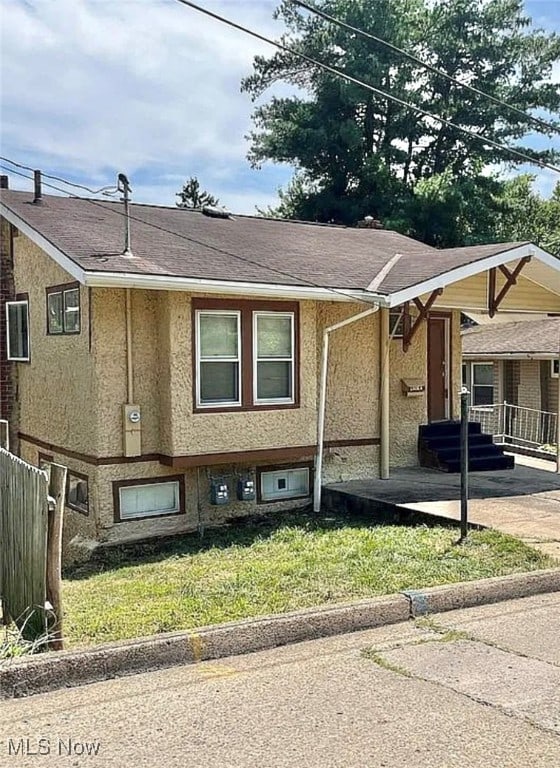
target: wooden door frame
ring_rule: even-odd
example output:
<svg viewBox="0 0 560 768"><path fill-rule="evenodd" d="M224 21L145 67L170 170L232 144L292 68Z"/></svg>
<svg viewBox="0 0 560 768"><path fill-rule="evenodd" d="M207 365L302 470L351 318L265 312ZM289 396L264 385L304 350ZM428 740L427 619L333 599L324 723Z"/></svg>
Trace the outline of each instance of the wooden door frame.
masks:
<svg viewBox="0 0 560 768"><path fill-rule="evenodd" d="M445 367L445 374L444 391L446 392L445 403L445 419L452 419L453 403L452 393L453 381L453 348L452 333L453 313L450 311L432 311L428 313L427 324L433 319L444 319L444 345ZM428 353L429 341L429 328L427 325L426 346L426 382L427 394L426 405L428 410L429 398Z"/></svg>

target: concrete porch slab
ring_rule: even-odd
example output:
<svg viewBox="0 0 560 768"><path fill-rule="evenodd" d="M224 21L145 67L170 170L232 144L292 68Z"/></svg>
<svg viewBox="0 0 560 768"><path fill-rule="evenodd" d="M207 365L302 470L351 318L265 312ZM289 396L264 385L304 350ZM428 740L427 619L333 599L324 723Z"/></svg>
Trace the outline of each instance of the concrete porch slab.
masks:
<svg viewBox="0 0 560 768"><path fill-rule="evenodd" d="M555 471L555 465L540 460L517 456L515 469L490 472L471 472L469 479L469 522L478 526L492 528L517 537L547 554L560 559L560 476ZM399 520L407 511L445 520L460 521L460 476L420 467L393 469L389 480L357 480L331 484L325 487L325 499L327 506L344 505L349 509L353 506L363 512L369 509L384 521Z"/></svg>

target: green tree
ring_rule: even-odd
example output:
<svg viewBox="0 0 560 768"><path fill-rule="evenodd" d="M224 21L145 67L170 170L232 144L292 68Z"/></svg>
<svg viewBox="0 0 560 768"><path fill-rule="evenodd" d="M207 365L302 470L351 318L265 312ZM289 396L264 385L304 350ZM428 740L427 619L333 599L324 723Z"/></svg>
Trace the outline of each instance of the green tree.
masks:
<svg viewBox="0 0 560 768"><path fill-rule="evenodd" d="M496 223L496 238L505 241L509 240L532 241L555 255L560 256L560 181L556 186L550 199L545 199L534 190L535 175L524 174L505 182L500 202L500 210Z"/></svg>
<svg viewBox="0 0 560 768"><path fill-rule="evenodd" d="M272 84L283 82L299 88L298 95L271 99L255 108L249 160L255 168L266 161L291 164L295 170L294 180L283 192L276 214L314 220L352 224L367 214L392 222L401 230L438 245L453 245L473 237L473 223L466 220L482 210L484 220L492 221L498 182L481 175L482 167L511 160L502 151L416 113L412 109L390 102L301 60L292 53L281 51L268 58L256 56L253 73L242 81L242 90L259 99ZM316 0L316 5L333 16L372 33L416 55L448 73L528 113L537 108L556 115L560 109L560 88L550 82L552 64L560 58L560 36L532 29L519 0ZM275 13L289 28L281 42L310 56L485 137L503 143L512 143L525 153L548 160L554 159L554 151L536 152L520 143L534 128L527 119L470 92L375 43L355 35L298 8L294 0L284 0ZM484 194L485 204L468 196Z"/></svg>
<svg viewBox="0 0 560 768"><path fill-rule="evenodd" d="M216 206L220 202L217 198L205 191L200 189L200 183L196 177L190 177L183 186L182 190L175 195L180 199L176 204L180 208L198 209L204 206Z"/></svg>

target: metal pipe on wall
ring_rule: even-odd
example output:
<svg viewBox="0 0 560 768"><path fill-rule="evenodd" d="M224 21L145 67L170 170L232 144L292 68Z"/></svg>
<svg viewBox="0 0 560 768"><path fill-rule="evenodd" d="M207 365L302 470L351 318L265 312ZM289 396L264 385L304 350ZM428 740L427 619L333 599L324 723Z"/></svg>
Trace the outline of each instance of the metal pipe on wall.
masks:
<svg viewBox="0 0 560 768"><path fill-rule="evenodd" d="M325 417L326 409L326 399L328 368L329 340L330 334L334 331L351 324L376 312L381 308L377 305L371 308L328 327L324 330L323 337L319 399L318 427L317 448L315 466L313 505L314 512L319 512L321 505L321 493L323 458Z"/></svg>
<svg viewBox="0 0 560 768"><path fill-rule="evenodd" d="M131 289L127 288L125 292L126 302L126 344L127 366L127 403L132 405L134 401L132 357L132 324L131 301Z"/></svg>
<svg viewBox="0 0 560 768"><path fill-rule="evenodd" d="M381 479L389 479L390 469L390 448L389 444L390 428L390 346L389 319L389 309L382 308L380 314L380 344L381 366L380 389L379 397L380 401L380 475Z"/></svg>

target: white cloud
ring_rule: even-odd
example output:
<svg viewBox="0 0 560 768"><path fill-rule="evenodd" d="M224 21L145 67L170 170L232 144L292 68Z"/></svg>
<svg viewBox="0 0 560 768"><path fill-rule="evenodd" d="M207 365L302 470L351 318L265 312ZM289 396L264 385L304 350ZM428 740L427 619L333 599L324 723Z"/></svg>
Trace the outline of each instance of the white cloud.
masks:
<svg viewBox="0 0 560 768"><path fill-rule="evenodd" d="M250 173L245 157L248 147L244 135L250 130L252 105L248 96L239 92L240 79L250 72L254 54L268 54L274 49L171 0L27 0L3 0L1 21L2 79L2 154L22 159L24 163L94 183L112 180L115 170L124 170L141 187L166 190L165 177L176 174L172 190L177 190L177 180L200 174L203 185L209 186L207 177L217 182L218 193L235 183L236 175ZM206 0L205 6L271 36L279 36L283 26L271 18L276 2L241 0ZM256 171L253 185L257 195L262 184ZM277 184L262 195L268 201Z"/></svg>

